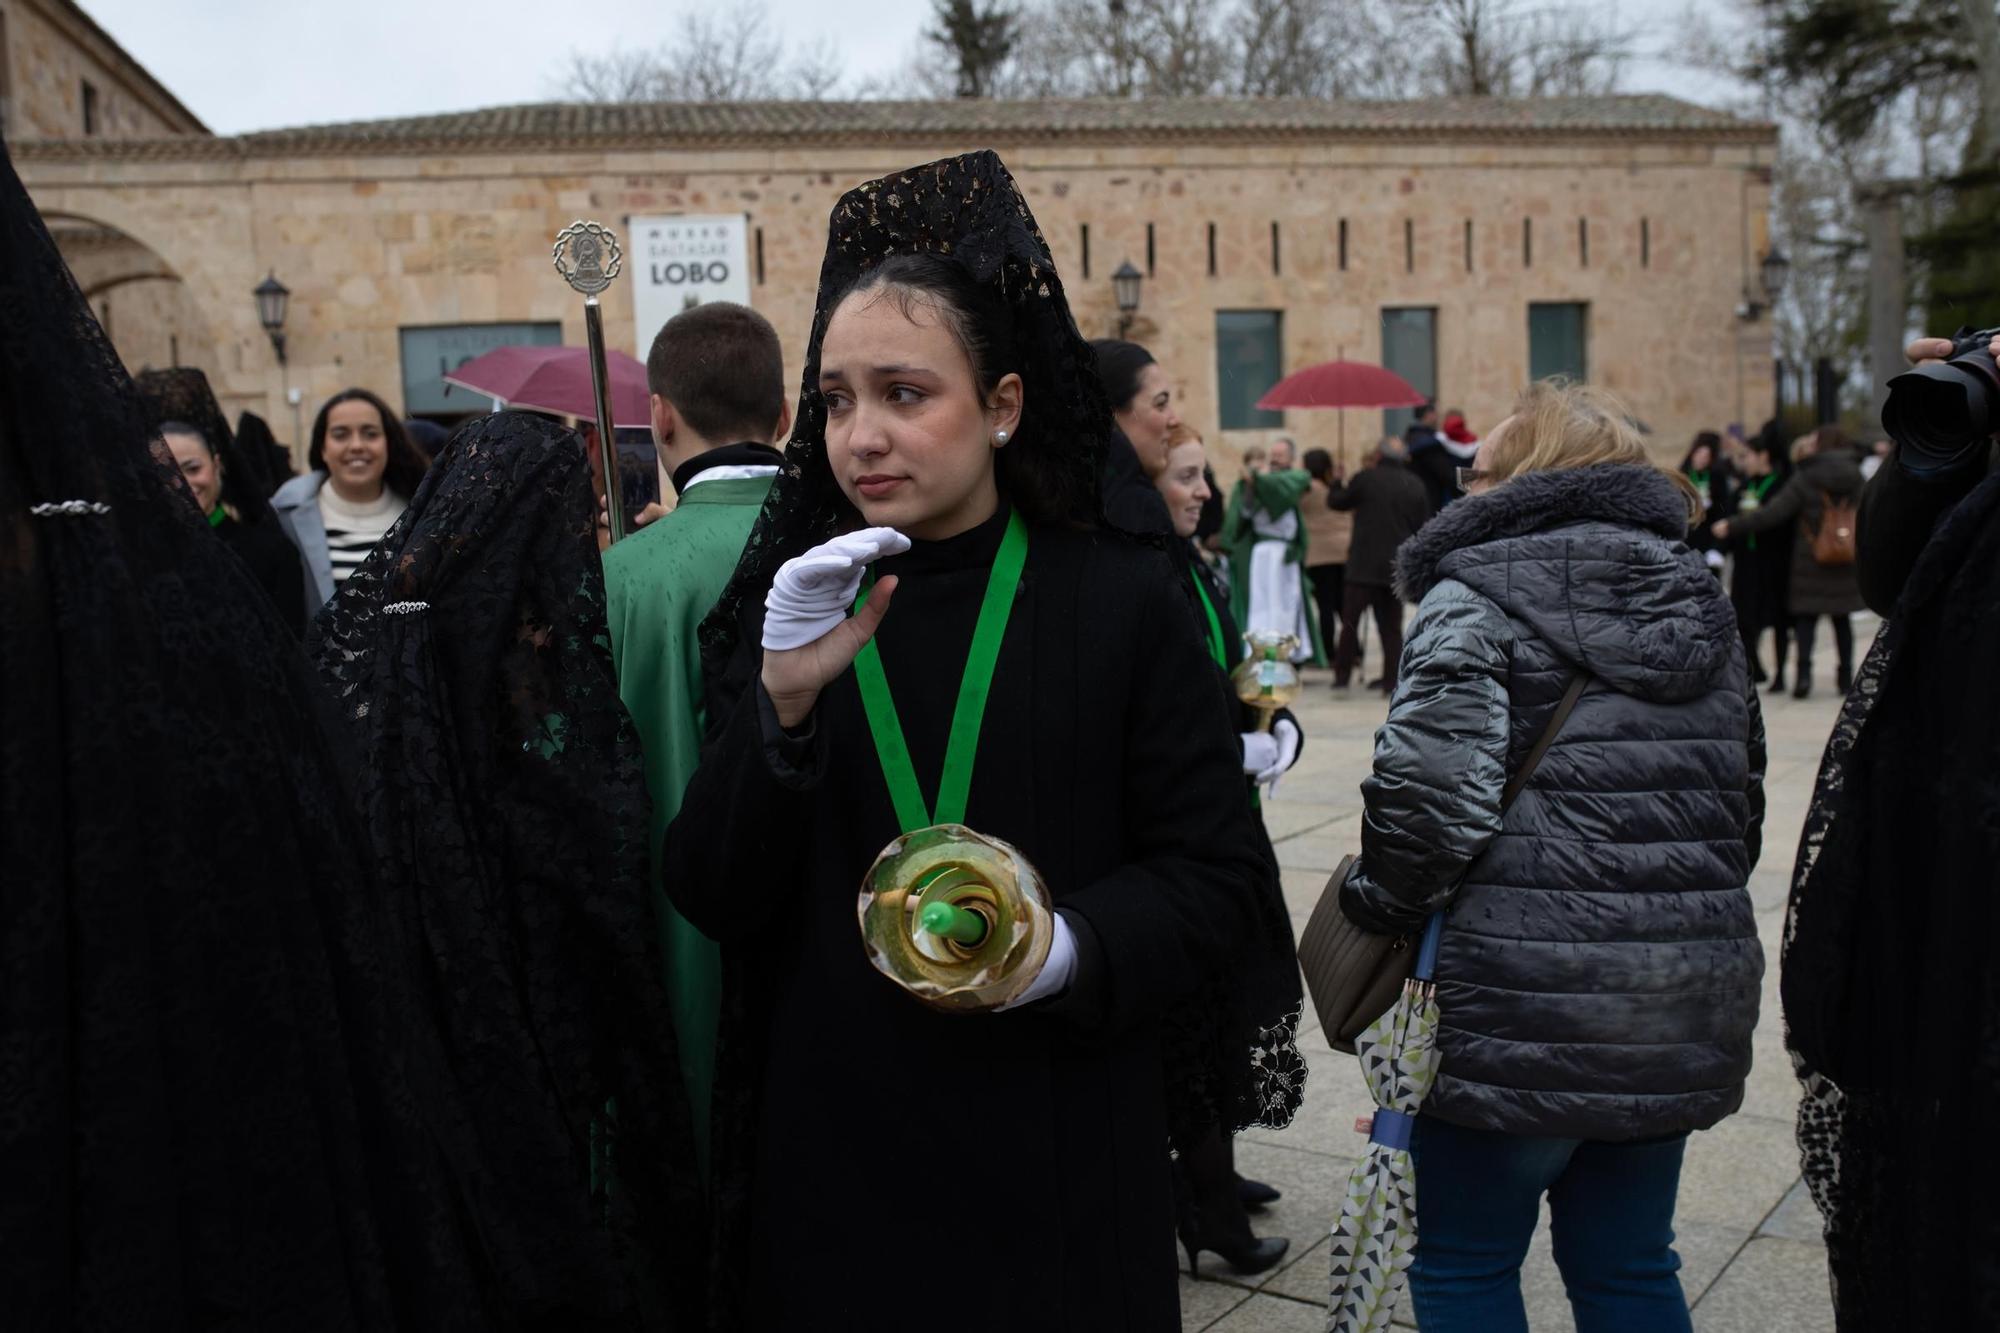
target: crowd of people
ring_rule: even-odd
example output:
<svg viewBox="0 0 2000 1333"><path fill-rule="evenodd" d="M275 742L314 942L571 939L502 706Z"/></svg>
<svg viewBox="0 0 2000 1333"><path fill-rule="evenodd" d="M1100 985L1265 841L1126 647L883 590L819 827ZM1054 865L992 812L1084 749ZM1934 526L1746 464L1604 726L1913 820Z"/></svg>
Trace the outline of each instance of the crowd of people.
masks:
<svg viewBox="0 0 2000 1333"><path fill-rule="evenodd" d="M1975 688L1977 663L1934 661L1992 531L1985 457L1912 484L1892 455L1871 491L1846 436L1699 438L1678 471L1655 467L1625 408L1594 388L1536 383L1483 437L1427 406L1360 467L1281 438L1231 469L1181 414L1174 371L1137 343L1082 338L1029 207L996 155L975 152L863 184L835 203L796 409L770 322L727 302L689 308L660 329L647 358L652 437L675 502L610 544L584 441L558 421L497 411L428 444L379 395L353 387L320 407L298 477L254 417L230 429L198 371L126 378L10 167L0 182L0 289L24 319L0 339L4 713L0 1179L0 1284L21 1327L320 1329L1178 1329L1171 1240L1250 1275L1281 1263L1294 1238L1257 1235L1252 1216L1280 1191L1236 1171L1234 1135L1289 1124L1303 1103L1302 986L1278 864L1259 811L1309 741L1294 712L1253 706L1237 681L1251 635L1281 636L1348 690L1371 612L1387 715L1365 774L1359 859L1329 892L1361 931L1412 940L1436 921L1437 1077L1407 1142L1425 1186L1409 1285L1424 1330L1524 1330L1519 1274L1544 1196L1579 1330L1688 1330L1671 1227L1686 1140L1740 1107L1766 965L1746 884L1762 850L1764 746L1756 683L1808 693L1816 621L1830 616L1847 705L1809 825L1788 944L1817 965L1785 976L1844 1328L1881 1328L1916 1259L1875 1218L1934 1240L1995 1171L1918 1189L1890 1177L1913 1116L1942 1175L1980 1122L1956 1101L1917 1093L1932 1039L1864 1052L1845 1026L1859 1008L1882 1045L1914 1011L1852 965L1900 940L1963 965L1923 994L1978 1012L1985 907L1897 924L1864 884L1901 844L1880 818L1916 819L1901 738L1934 738L1913 670ZM1005 848L1047 889L1046 922L990 1003L922 1004L862 942L876 869L939 827ZM2000 1301L1990 1205L1938 1261L1938 1318ZM1920 853L1939 876L1991 869L1992 822L1976 816ZM1851 617L1870 579L1899 615L1857 682ZM1941 526L1937 542L1861 543L1860 523ZM1991 765L1968 756L1949 771L1991 795ZM1952 1087L1993 1081L1983 1056Z"/></svg>

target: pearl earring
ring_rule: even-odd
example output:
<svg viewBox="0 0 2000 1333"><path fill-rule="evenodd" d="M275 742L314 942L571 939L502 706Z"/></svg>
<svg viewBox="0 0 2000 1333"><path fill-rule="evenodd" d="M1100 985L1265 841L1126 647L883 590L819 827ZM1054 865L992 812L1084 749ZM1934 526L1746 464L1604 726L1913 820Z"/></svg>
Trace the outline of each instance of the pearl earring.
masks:
<svg viewBox="0 0 2000 1333"><path fill-rule="evenodd" d="M993 437L993 441L996 446L1002 446L1006 445L1010 437L1009 432L1003 429L995 431Z"/></svg>

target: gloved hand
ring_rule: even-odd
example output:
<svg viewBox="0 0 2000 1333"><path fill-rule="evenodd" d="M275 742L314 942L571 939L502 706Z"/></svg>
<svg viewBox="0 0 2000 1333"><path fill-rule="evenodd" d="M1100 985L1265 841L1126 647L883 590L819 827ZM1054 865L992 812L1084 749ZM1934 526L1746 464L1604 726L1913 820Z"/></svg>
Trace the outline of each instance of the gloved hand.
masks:
<svg viewBox="0 0 2000 1333"><path fill-rule="evenodd" d="M1077 967L1077 953L1073 933L1060 911L1053 914L1054 930L1049 954L1042 968L1028 988L1017 998L996 1008L996 1012L1024 1006L1060 993L1070 982Z"/></svg>
<svg viewBox="0 0 2000 1333"><path fill-rule="evenodd" d="M1266 787L1266 798L1275 798L1277 779L1296 762L1301 748L1302 736L1295 721L1289 717L1280 717L1274 720L1272 731L1268 733L1257 732L1240 734L1244 757L1244 773Z"/></svg>
<svg viewBox="0 0 2000 1333"><path fill-rule="evenodd" d="M1262 774L1277 763L1280 751L1279 744L1274 733L1246 732L1239 735L1243 756L1242 767L1245 775L1263 781Z"/></svg>
<svg viewBox="0 0 2000 1333"><path fill-rule="evenodd" d="M783 564L767 594L762 646L768 651L788 651L812 643L843 622L858 592L864 567L880 557L902 553L910 548L910 540L892 528L868 528L834 538Z"/></svg>

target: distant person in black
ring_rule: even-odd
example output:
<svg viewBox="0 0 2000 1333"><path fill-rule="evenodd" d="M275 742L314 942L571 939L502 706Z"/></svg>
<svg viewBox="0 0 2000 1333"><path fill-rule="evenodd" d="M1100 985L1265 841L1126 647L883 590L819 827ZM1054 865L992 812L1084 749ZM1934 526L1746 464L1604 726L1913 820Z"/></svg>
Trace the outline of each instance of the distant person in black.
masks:
<svg viewBox="0 0 2000 1333"><path fill-rule="evenodd" d="M1431 515L1423 484L1406 460L1402 442L1390 436L1381 443L1377 462L1348 482L1338 468L1325 500L1329 509L1353 511L1354 523L1343 583L1340 639L1334 662L1334 689L1347 688L1358 652L1358 627L1362 610L1372 608L1382 643L1384 673L1369 686L1393 694L1402 646L1403 605L1393 589L1393 561L1397 548L1426 522Z"/></svg>
<svg viewBox="0 0 2000 1333"><path fill-rule="evenodd" d="M1460 460L1449 447L1439 428L1437 410L1434 405L1426 404L1416 409L1415 417L1405 429L1403 437L1409 468L1422 482L1432 513L1439 511L1454 497L1455 491L1454 474Z"/></svg>

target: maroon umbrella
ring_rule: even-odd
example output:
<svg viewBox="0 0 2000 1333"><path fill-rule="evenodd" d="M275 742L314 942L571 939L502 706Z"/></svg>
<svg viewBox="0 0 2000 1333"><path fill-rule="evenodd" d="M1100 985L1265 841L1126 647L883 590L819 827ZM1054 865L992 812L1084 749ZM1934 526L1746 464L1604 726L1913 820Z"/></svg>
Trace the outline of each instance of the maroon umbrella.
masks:
<svg viewBox="0 0 2000 1333"><path fill-rule="evenodd" d="M443 377L446 383L492 397L507 407L529 409L594 421L597 413L588 350L555 346L510 346L499 348L468 361ZM617 426L643 428L650 424L649 393L644 365L627 354L607 351L611 413Z"/></svg>
<svg viewBox="0 0 2000 1333"><path fill-rule="evenodd" d="M1296 408L1376 409L1420 406L1429 400L1405 380L1381 366L1336 359L1294 372L1267 391L1255 406L1265 410ZM1345 466L1344 414L1338 419L1340 459Z"/></svg>
<svg viewBox="0 0 2000 1333"><path fill-rule="evenodd" d="M1428 399L1398 375L1380 366L1337 360L1305 368L1285 377L1257 402L1258 409L1277 410L1288 408L1377 408L1409 407L1424 404Z"/></svg>

